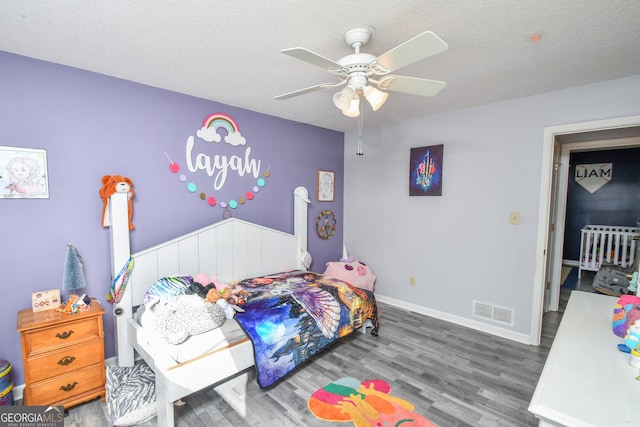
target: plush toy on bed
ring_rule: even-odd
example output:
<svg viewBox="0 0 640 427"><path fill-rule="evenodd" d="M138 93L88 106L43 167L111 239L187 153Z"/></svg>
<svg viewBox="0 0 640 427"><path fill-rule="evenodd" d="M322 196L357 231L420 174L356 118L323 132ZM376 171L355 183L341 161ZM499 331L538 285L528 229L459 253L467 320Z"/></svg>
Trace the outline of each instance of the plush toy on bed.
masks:
<svg viewBox="0 0 640 427"><path fill-rule="evenodd" d="M238 299L229 287L221 289L210 289L207 295L206 301L214 303L223 309L226 319L232 319L234 316L236 311L243 312L244 310L238 306Z"/></svg>
<svg viewBox="0 0 640 427"><path fill-rule="evenodd" d="M358 288L373 291L376 278L369 266L363 262L352 257L340 259L340 262L327 262L327 267L323 275L344 281Z"/></svg>
<svg viewBox="0 0 640 427"><path fill-rule="evenodd" d="M177 295L167 300L165 304L161 304L156 308L153 318L155 329L165 340L171 344L179 344L186 340L189 336L203 333L221 326L225 321L225 315L223 309L218 305L207 302L196 295Z"/></svg>
<svg viewBox="0 0 640 427"><path fill-rule="evenodd" d="M215 274L211 279L205 274L199 273L191 280L189 292L190 293L196 294L205 300L210 290L220 290L228 287L228 285L218 282L217 281L217 277ZM215 302L214 300L209 302Z"/></svg>
<svg viewBox="0 0 640 427"><path fill-rule="evenodd" d="M216 274L210 280L206 274L200 273L193 277L190 287L190 291L203 298L208 302L218 305L224 312L226 319L232 319L236 311L244 311L238 305L242 305L243 301L240 290L218 281Z"/></svg>
<svg viewBox="0 0 640 427"><path fill-rule="evenodd" d="M100 197L103 201L102 222L102 226L106 228L111 227L111 220L109 210L109 197L115 193L128 193L128 213L129 229L133 231L134 227L132 220L133 211L132 200L134 193L132 181L127 177L123 177L119 175L104 175L101 181L103 185L99 192Z"/></svg>
<svg viewBox="0 0 640 427"><path fill-rule="evenodd" d="M213 276L213 280L209 280L208 276L202 273L198 273L191 281L190 286L190 291L204 299L205 299L209 291L209 290L217 288L216 287L215 281L217 276Z"/></svg>

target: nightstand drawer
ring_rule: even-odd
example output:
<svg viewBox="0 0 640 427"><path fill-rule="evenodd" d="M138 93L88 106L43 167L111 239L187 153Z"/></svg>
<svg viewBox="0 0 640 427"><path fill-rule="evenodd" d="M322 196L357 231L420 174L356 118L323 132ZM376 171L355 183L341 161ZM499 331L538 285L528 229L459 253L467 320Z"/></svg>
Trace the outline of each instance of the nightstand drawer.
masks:
<svg viewBox="0 0 640 427"><path fill-rule="evenodd" d="M100 340L95 340L87 344L82 344L75 346L68 347L52 353L48 353L41 356L32 358L28 360L28 367L30 374L30 381L36 382L72 371L94 364L102 362L103 358L103 342Z"/></svg>
<svg viewBox="0 0 640 427"><path fill-rule="evenodd" d="M100 325L96 318L90 318L53 326L32 332L28 332L24 334L25 352L28 357L35 353L53 350L57 347L72 345L79 342L94 338L98 339L101 338L101 332Z"/></svg>
<svg viewBox="0 0 640 427"><path fill-rule="evenodd" d="M32 406L42 406L72 398L77 395L95 389L104 387L104 378L106 374L106 368L102 362L97 364L46 380L30 384L30 398L25 404Z"/></svg>
<svg viewBox="0 0 640 427"><path fill-rule="evenodd" d="M26 405L43 406L51 405L69 407L100 397L105 401L105 389L106 369L104 359L104 338L102 317L105 311L98 303L93 303L89 309L73 314L64 313L53 310L34 312L30 309L19 310L17 330L21 333L22 351L25 382L23 400Z"/></svg>

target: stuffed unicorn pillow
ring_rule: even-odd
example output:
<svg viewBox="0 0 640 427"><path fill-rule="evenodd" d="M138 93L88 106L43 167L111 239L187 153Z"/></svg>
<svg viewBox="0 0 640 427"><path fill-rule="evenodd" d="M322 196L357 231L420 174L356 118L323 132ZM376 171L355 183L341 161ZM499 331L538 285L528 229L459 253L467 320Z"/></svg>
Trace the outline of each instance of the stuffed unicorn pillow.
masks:
<svg viewBox="0 0 640 427"><path fill-rule="evenodd" d="M353 286L373 292L375 282L376 278L368 265L361 261L354 258L347 258L337 262L328 262L327 267L323 275L341 280L347 282Z"/></svg>

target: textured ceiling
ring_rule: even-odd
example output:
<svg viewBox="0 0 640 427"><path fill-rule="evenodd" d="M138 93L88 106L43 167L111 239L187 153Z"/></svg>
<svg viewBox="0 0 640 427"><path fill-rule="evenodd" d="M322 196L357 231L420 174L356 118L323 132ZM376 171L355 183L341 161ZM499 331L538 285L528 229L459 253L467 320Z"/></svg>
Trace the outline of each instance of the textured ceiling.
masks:
<svg viewBox="0 0 640 427"><path fill-rule="evenodd" d="M325 70L280 53L281 48L304 47L334 60L353 52L343 39L344 30L357 26L375 27L371 41L361 51L376 56L429 29L450 45L447 51L397 71L393 74L447 81L448 86L433 98L391 92L387 102L378 112L365 111L364 121L382 124L471 106L601 81L640 73L640 0L491 0L398 0L248 1L180 0L0 0L0 50L71 66L330 129L345 131L356 129L356 119L344 117L332 102L333 91L328 89L285 100L273 100L276 95L334 80ZM535 33L541 36L536 44L531 39Z"/></svg>

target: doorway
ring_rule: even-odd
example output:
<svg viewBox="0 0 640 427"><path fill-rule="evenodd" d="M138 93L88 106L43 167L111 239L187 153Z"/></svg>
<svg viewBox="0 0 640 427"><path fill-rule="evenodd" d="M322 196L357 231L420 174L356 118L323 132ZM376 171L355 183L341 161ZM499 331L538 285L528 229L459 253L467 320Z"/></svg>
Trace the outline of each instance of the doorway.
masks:
<svg viewBox="0 0 640 427"><path fill-rule="evenodd" d="M560 289L560 272L562 264L562 244L564 233L564 217L566 210L566 188L568 176L568 156L572 149L588 150L618 146L624 142L630 146L637 143L640 136L640 115L620 118L548 127L544 129L538 230L536 260L532 301L533 306L531 323L530 344L539 346L541 338L543 313L548 309L558 309ZM565 167L562 167L563 151L566 151Z"/></svg>
<svg viewBox="0 0 640 427"><path fill-rule="evenodd" d="M549 226L552 231L553 239L550 243L551 247L549 251L550 255L549 263L550 267L546 280L548 291L548 295L545 302L545 311L557 311L559 307L559 301L561 282L560 274L562 266L566 220L566 204L570 171L570 155L574 152L584 152L609 149L616 149L631 148L640 146L640 128L635 127L566 135L557 135L556 142L560 149L560 155L554 166L557 176L556 188L551 203L552 220Z"/></svg>

